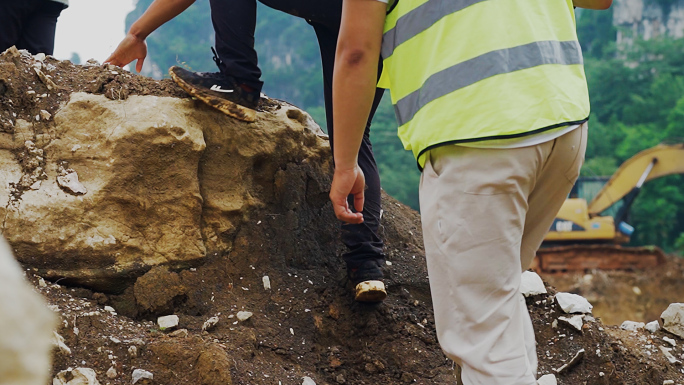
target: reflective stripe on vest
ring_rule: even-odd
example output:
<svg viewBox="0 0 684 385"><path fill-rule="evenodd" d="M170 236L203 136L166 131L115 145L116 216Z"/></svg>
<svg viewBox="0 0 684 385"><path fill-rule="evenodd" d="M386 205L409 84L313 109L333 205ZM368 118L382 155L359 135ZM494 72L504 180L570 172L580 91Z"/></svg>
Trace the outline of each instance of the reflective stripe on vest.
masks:
<svg viewBox="0 0 684 385"><path fill-rule="evenodd" d="M400 128L399 135L406 148L412 150L422 166L420 156L426 149L440 144L522 136L571 123L587 120L589 112L588 94L580 45L577 40L571 0L400 0L387 17L382 49L385 71L382 81L389 85Z"/></svg>

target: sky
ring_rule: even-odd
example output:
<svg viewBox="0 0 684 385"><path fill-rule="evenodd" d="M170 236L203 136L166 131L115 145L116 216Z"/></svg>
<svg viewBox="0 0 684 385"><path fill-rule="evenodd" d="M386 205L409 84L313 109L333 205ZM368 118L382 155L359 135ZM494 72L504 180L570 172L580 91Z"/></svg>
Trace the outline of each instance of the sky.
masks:
<svg viewBox="0 0 684 385"><path fill-rule="evenodd" d="M71 59L73 53L77 52L83 63L87 60L92 58L101 63L110 55L125 35L125 19L127 14L134 9L135 0L70 0L70 6L62 12L58 20L56 31L54 56L58 59L63 60Z"/></svg>

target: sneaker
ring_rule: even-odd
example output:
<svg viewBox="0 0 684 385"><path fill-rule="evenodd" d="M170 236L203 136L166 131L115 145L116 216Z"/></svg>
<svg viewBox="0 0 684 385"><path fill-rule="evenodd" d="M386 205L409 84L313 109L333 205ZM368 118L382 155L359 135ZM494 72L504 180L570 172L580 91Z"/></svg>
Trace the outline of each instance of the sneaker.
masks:
<svg viewBox="0 0 684 385"><path fill-rule="evenodd" d="M169 73L174 81L183 89L191 95L207 104L232 117L242 121L253 122L256 120L256 109L258 105L260 97L260 91L249 92L237 84L234 78L219 73L195 73L176 66L169 68Z"/></svg>
<svg viewBox="0 0 684 385"><path fill-rule="evenodd" d="M383 282L378 280L369 280L358 283L355 288L355 300L358 302L381 302L387 297L387 293Z"/></svg>

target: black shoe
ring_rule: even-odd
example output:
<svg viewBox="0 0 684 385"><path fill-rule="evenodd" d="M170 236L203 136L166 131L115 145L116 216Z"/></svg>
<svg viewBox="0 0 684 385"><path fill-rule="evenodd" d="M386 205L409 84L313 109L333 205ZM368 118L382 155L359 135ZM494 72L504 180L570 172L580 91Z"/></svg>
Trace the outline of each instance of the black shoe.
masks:
<svg viewBox="0 0 684 385"><path fill-rule="evenodd" d="M260 97L260 91L255 91L251 92L247 91L236 83L234 78L218 73L195 73L176 66L169 68L169 73L174 81L183 89L191 95L197 98L210 106L215 108L228 115L242 121L253 122L256 120L256 109L258 105Z"/></svg>

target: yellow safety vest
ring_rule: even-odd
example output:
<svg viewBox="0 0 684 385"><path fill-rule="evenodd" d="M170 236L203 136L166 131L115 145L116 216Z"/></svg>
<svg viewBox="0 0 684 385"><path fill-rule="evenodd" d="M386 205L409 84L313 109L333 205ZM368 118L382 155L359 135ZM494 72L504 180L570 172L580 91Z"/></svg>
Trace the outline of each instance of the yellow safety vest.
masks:
<svg viewBox="0 0 684 385"><path fill-rule="evenodd" d="M445 144L520 137L567 125L582 123L588 119L590 108L581 48L577 38L572 0L398 0L386 17L382 47L384 70L379 86L389 88L399 125L399 136L407 150L412 150L421 170L425 160L422 155L431 148Z"/></svg>

